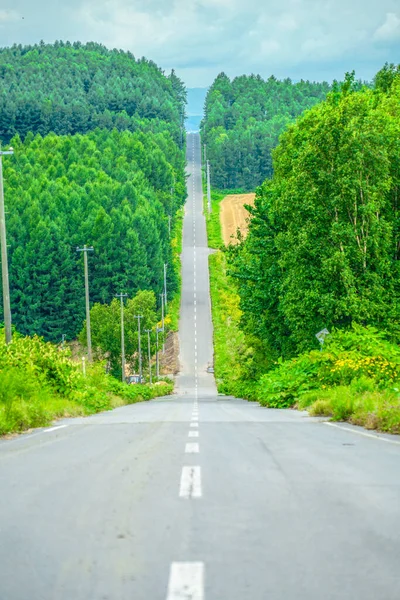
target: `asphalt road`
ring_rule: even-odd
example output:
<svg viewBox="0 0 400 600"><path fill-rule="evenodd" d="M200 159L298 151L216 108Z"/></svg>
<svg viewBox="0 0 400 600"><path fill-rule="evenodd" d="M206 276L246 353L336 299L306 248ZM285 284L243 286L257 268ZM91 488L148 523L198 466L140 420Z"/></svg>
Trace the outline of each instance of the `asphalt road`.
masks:
<svg viewBox="0 0 400 600"><path fill-rule="evenodd" d="M54 427L0 443L0 600L398 600L400 595L400 439L371 434L345 425L336 428L299 412L266 410L255 404L217 396L212 376L205 371L212 359L210 311L207 283L207 252L201 206L198 135L188 137L188 152L195 184L193 204L193 177L189 178L189 198L185 220L181 344L182 371L178 395L81 419L64 420Z"/></svg>

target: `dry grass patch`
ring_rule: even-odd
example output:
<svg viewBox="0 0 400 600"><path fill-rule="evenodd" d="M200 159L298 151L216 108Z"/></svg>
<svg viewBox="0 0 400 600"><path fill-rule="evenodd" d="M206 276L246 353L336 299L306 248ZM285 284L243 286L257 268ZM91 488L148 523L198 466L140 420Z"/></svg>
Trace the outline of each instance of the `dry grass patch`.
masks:
<svg viewBox="0 0 400 600"><path fill-rule="evenodd" d="M239 229L243 236L247 236L249 214L245 207L246 204L253 206L254 204L255 196L254 192L249 194L245 194L229 195L224 198L220 204L220 215L222 230L222 236L226 246L230 243L237 244L237 230Z"/></svg>

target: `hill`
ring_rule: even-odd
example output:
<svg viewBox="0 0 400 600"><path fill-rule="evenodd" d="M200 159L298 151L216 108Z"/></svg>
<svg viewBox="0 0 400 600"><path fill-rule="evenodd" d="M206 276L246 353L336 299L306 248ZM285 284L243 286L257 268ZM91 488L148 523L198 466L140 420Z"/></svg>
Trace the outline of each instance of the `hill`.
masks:
<svg viewBox="0 0 400 600"><path fill-rule="evenodd" d="M173 72L167 77L153 62L142 59L138 61L129 53L107 49L100 45L57 42L53 45L17 46L0 50L0 138L6 143L10 138L16 154L4 161L5 198L8 208L7 223L9 250L11 304L14 324L22 334L40 334L47 340L58 341L64 333L68 339L74 338L83 326L84 310L82 258L77 255L75 246L94 245L94 253L90 257L90 289L92 302L110 303L116 292L124 291L131 297L139 290L151 290L157 295L162 292L164 263L168 264L168 288L172 296L178 288L178 266L173 263L169 229L174 227L176 213L186 198L182 124L186 95L183 85Z"/></svg>
<svg viewBox="0 0 400 600"><path fill-rule="evenodd" d="M48 44L41 43L37 45L29 46L14 45L13 47L0 49L0 140L9 141L16 133L23 137L29 132L44 134L51 132L62 135L80 133L85 133L98 127L110 129L114 127L134 131L147 128L159 132L159 121L163 121L177 143L180 143L180 128L184 112L185 92L183 85L173 72L167 78L155 63L144 59L136 60L131 53L118 50L109 50L100 44L92 43L87 44L63 42Z"/></svg>
<svg viewBox="0 0 400 600"><path fill-rule="evenodd" d="M216 79L208 91L205 104L205 116L202 126L202 141L207 144L207 155L212 165L212 185L220 189L240 189L252 191L268 177L272 176L272 164L271 151L278 144L279 136L291 122L306 109L310 108L325 98L330 88L329 84L303 81L294 84L289 78L281 81L272 76L266 81L259 76L243 76L230 80L223 72Z"/></svg>

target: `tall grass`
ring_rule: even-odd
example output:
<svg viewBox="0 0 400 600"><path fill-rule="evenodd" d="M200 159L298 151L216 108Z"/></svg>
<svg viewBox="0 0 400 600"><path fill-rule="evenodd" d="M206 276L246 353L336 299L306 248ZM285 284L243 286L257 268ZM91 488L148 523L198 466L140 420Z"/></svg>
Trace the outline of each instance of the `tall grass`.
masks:
<svg viewBox="0 0 400 600"><path fill-rule="evenodd" d="M5 346L3 331L0 331L0 435L23 431L30 428L48 425L53 419L68 416L88 415L93 413L171 393L173 389L173 384L168 382L160 385L127 385L106 374L102 364L89 365L86 378L82 374L79 366L71 360L67 351L63 351L37 337L32 338L15 335L11 345Z"/></svg>

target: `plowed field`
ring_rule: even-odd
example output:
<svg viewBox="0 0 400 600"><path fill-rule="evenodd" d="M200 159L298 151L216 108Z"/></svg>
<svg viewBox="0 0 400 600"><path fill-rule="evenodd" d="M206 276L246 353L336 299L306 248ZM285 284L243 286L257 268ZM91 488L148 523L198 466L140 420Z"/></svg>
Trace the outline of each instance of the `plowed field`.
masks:
<svg viewBox="0 0 400 600"><path fill-rule="evenodd" d="M230 243L235 244L237 243L237 229L239 229L244 236L247 234L248 226L247 220L249 217L249 213L244 207L245 204L254 205L255 193L247 194L230 195L223 199L220 205L220 215L223 240L226 245Z"/></svg>

